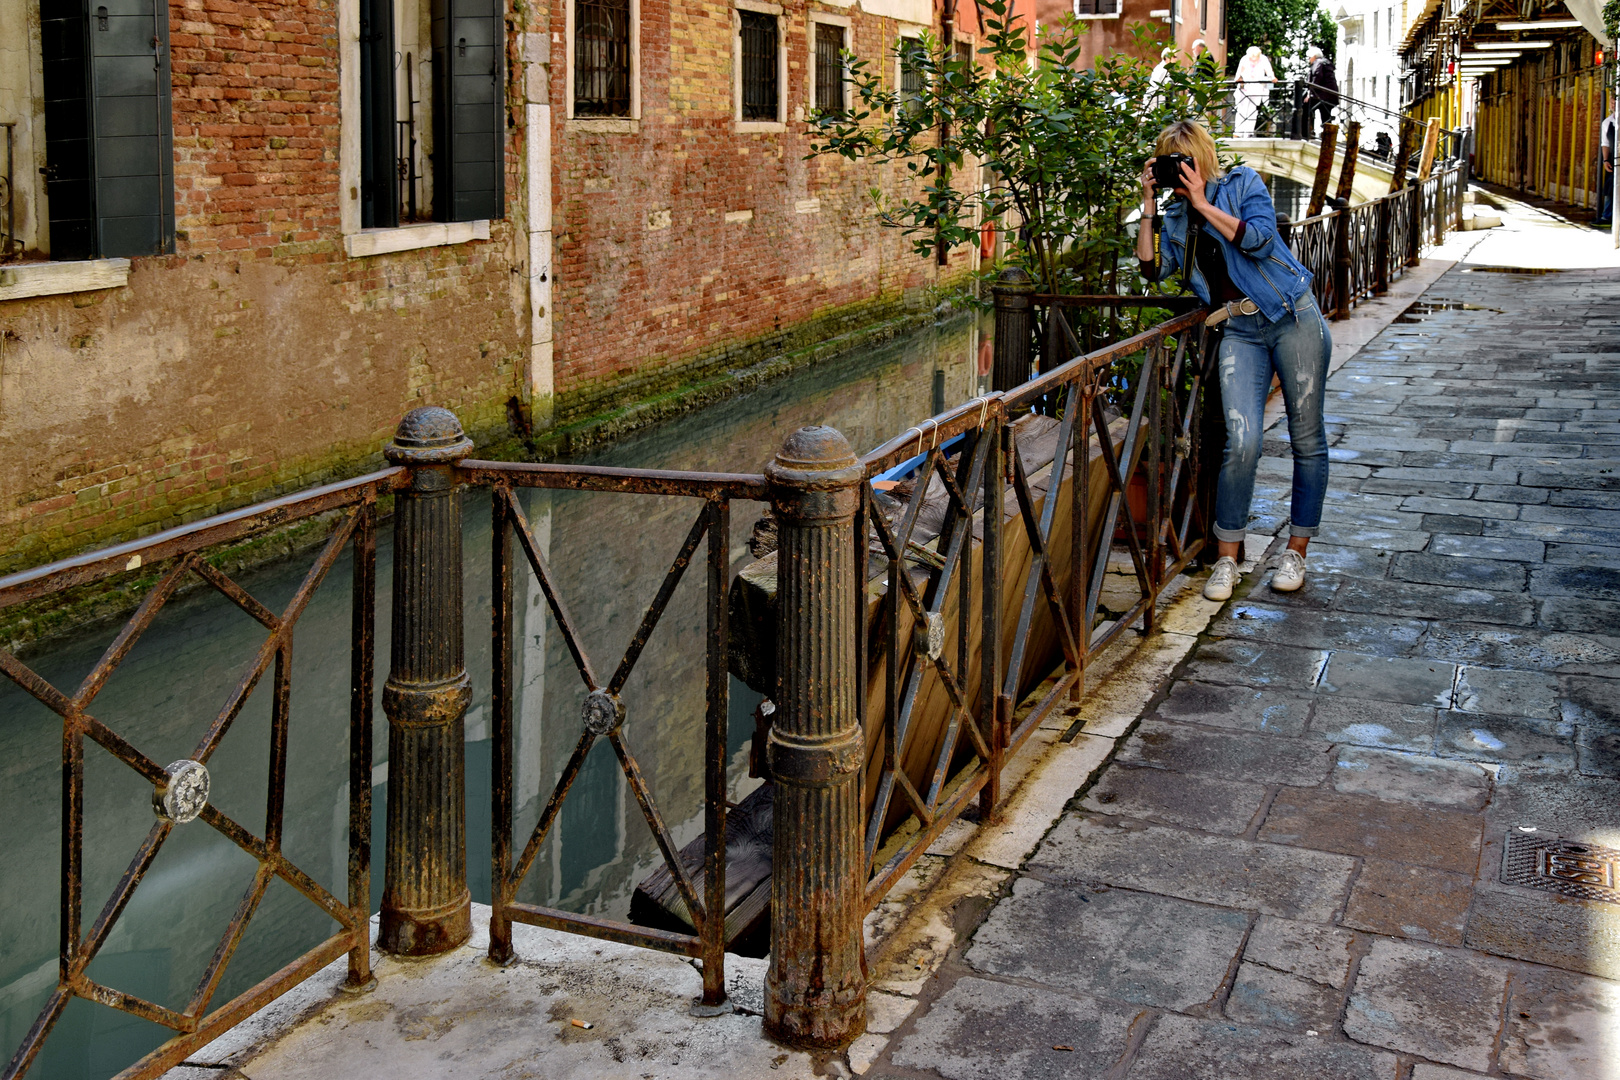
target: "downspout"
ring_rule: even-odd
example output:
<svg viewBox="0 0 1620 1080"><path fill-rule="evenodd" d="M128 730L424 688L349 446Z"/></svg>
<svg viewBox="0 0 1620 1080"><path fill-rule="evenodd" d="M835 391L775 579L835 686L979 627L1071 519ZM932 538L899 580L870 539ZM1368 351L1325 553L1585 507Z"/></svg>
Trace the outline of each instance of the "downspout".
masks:
<svg viewBox="0 0 1620 1080"><path fill-rule="evenodd" d="M943 54L947 61L954 59L954 12L956 0L943 0L941 10L941 38ZM949 260L949 252L937 222L936 225L936 264L940 267L947 267ZM939 127L939 140L941 148L946 144L950 136L950 127L948 118L942 116ZM942 163L940 180L942 184L948 184L949 177Z"/></svg>

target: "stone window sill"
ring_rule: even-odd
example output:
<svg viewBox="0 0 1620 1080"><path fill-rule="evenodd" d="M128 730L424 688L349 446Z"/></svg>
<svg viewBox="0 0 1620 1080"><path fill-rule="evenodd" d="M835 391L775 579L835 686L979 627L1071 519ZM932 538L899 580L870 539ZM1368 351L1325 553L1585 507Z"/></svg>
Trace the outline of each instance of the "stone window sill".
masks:
<svg viewBox="0 0 1620 1080"><path fill-rule="evenodd" d="M119 288L127 284L131 263L127 257L91 260L16 264L0 268L0 301Z"/></svg>
<svg viewBox="0 0 1620 1080"><path fill-rule="evenodd" d="M439 222L409 225L388 229L369 229L343 236L348 257L357 258L490 239L490 220L478 220L467 222Z"/></svg>
<svg viewBox="0 0 1620 1080"><path fill-rule="evenodd" d="M566 126L570 132L621 134L639 134L639 119L624 117L586 117L568 119Z"/></svg>
<svg viewBox="0 0 1620 1080"><path fill-rule="evenodd" d="M1075 13L1074 18L1078 21L1109 20L1117 20L1121 18L1121 14L1118 12L1101 14L1087 13Z"/></svg>
<svg viewBox="0 0 1620 1080"><path fill-rule="evenodd" d="M739 133L783 133L787 130L785 122L761 121L734 121L734 132Z"/></svg>

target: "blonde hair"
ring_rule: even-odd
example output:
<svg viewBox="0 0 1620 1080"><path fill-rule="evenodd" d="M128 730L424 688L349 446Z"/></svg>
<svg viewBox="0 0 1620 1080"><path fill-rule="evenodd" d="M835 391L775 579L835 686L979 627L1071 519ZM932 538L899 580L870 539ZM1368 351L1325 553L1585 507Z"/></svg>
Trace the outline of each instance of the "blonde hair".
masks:
<svg viewBox="0 0 1620 1080"><path fill-rule="evenodd" d="M1201 174L1207 179L1213 179L1222 175L1215 142L1209 131L1200 122L1193 120L1181 120L1170 124L1159 134L1156 145L1156 154L1182 153L1194 159Z"/></svg>

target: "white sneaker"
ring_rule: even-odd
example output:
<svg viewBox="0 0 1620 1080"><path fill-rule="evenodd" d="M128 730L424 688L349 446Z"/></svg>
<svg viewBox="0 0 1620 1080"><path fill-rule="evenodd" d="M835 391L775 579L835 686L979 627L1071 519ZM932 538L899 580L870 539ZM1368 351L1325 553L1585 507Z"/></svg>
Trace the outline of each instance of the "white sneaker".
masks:
<svg viewBox="0 0 1620 1080"><path fill-rule="evenodd" d="M1275 592L1292 592L1301 588L1305 580L1306 556L1291 549L1285 549L1278 557L1275 571L1270 588Z"/></svg>
<svg viewBox="0 0 1620 1080"><path fill-rule="evenodd" d="M1217 559L1212 571L1203 588L1203 596L1207 599L1215 601L1224 601L1229 600L1240 577L1236 560L1229 556L1223 556Z"/></svg>

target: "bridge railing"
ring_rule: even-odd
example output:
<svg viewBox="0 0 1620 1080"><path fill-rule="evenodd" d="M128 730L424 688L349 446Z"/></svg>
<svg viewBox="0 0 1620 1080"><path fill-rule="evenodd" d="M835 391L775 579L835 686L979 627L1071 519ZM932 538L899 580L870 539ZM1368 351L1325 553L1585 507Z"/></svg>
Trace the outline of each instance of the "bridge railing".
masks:
<svg viewBox="0 0 1620 1080"><path fill-rule="evenodd" d="M1386 292L1392 282L1418 263L1423 249L1444 243L1447 234L1461 226L1463 195L1466 189L1466 165L1456 162L1428 177L1375 200L1338 207L1287 225L1290 249L1313 274L1313 293L1322 312L1337 321L1348 318L1354 305Z"/></svg>
<svg viewBox="0 0 1620 1080"><path fill-rule="evenodd" d="M145 592L140 604L78 687L57 686L5 649L0 649L0 671L59 718L62 732L59 963L56 985L0 1076L10 1080L26 1072L75 997L166 1027L174 1035L120 1075L158 1076L255 1011L347 953L349 987L370 986L370 907L373 657L374 641L377 504L409 481L407 469L390 468L0 579L0 608L59 595L68 589L133 578ZM352 568L346 896L333 895L283 848L295 628L328 574L347 550ZM200 583L216 589L266 631L242 673L184 758L163 765L94 714L95 700L169 602L185 587ZM140 998L97 979L89 969L114 935L124 933L119 921L168 840L198 820L253 859L255 872L186 1002L177 1008ZM156 816L107 899L98 907L86 905L86 745L91 743L151 786L151 805L131 809ZM268 890L277 879L308 900L314 912L337 922L337 930L271 975L223 1002L216 1001L235 951ZM210 799L209 762L228 738L234 747L251 737L237 722L250 695L268 677L271 697L264 829L258 835ZM221 568L232 547L281 529L302 526L325 530L326 540L289 602L273 611Z"/></svg>

